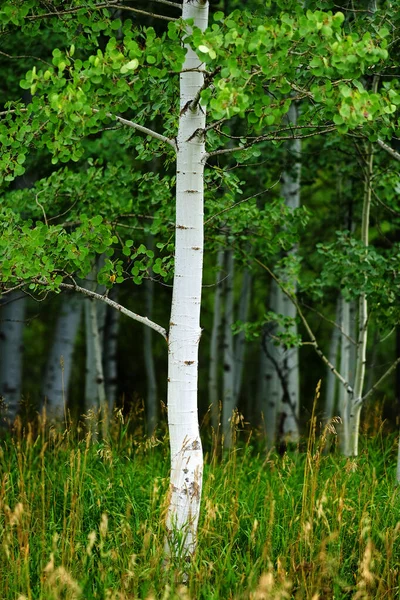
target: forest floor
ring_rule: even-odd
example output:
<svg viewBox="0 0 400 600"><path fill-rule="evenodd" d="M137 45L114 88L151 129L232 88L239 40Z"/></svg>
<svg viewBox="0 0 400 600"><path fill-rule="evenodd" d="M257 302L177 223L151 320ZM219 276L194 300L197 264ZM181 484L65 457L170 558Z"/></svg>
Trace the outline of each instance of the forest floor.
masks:
<svg viewBox="0 0 400 600"><path fill-rule="evenodd" d="M87 435L43 429L21 428L0 443L0 600L75 600L232 599L275 600L289 598L317 600L349 598L359 600L370 598L393 599L400 597L400 488L395 485L396 439L379 436L369 439L363 438L361 454L357 459L341 457L337 452L324 453L320 442L311 439L304 451L289 451L283 456L266 453L251 435L222 458L207 447L198 548L191 567L179 565L163 566L164 520L168 496L169 451L167 438L148 439L120 424L112 433L109 441L92 443ZM187 571L188 581L182 585L182 574Z"/></svg>

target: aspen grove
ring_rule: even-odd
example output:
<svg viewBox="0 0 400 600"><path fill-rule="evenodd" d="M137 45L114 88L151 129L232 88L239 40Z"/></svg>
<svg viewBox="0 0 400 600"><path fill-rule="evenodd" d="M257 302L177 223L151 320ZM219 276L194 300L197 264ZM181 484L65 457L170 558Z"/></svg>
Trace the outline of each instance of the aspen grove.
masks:
<svg viewBox="0 0 400 600"><path fill-rule="evenodd" d="M399 335L398 153L400 86L397 78L399 11L397 2L364 3L360 9L330 2L226 2L154 0L151 4L123 0L52 2L5 0L0 4L0 55L2 72L0 124L2 201L0 209L0 290L1 294L0 379L4 430L22 422L21 396L29 395L36 414L45 414L51 429L87 416L86 427L95 445L111 439L116 415L128 412L117 357L127 318L135 322L132 331L147 327L142 353L134 333L123 342L130 389L143 385L138 395L147 396L148 436L157 445L159 402L165 393L171 466L163 533L164 568L183 559L182 582L187 580L196 551L203 481L203 453L198 410L207 422L207 440L213 430L215 455L234 451L237 429L255 427L268 452L302 447L309 413L331 428L324 441L338 433L341 452L350 458L358 456L361 410L382 388L392 404L397 394L392 383L400 358L383 344ZM55 301L51 343L40 342L45 376L33 392L24 380L21 362L25 318L40 323L33 311ZM78 377L78 362L85 373L84 398L78 407L71 392ZM312 409L312 398L320 377L324 392ZM49 321L36 334L49 337ZM148 375L144 385L134 380L142 371ZM79 342L81 325L84 314L85 342ZM370 375L374 362L384 366Z"/></svg>

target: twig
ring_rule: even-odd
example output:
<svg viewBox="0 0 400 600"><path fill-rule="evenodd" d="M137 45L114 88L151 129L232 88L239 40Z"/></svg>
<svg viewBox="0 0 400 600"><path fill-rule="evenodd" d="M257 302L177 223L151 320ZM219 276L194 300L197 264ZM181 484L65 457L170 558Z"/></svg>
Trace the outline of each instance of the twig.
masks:
<svg viewBox="0 0 400 600"><path fill-rule="evenodd" d="M297 139L304 139L317 136L318 135L322 135L336 130L336 127L333 126L321 131L317 131L309 134L302 135L280 136L273 136L269 135L261 136L244 145L239 147L229 148L214 151L207 154L207 159L214 156L236 152L242 151L258 143L265 141L281 141Z"/></svg>
<svg viewBox="0 0 400 600"><path fill-rule="evenodd" d="M36 195L35 200L36 204L40 207L43 213L45 224L48 228L48 223L44 207L43 206L38 200L38 196L46 190L40 190Z"/></svg>
<svg viewBox="0 0 400 600"><path fill-rule="evenodd" d="M123 5L111 0L111 1L99 3L90 7L90 10L98 10L104 8L118 8L129 11L164 20L170 21L174 21L177 19L154 13L137 9ZM89 9L89 7L85 5L80 5L75 7L55 12L45 13L34 15L27 15L25 18L30 21L47 18L58 17L73 14L83 9Z"/></svg>
<svg viewBox="0 0 400 600"><path fill-rule="evenodd" d="M8 58L13 59L25 59L29 58L34 59L43 63L49 66L53 66L50 63L43 59L39 57L31 55L11 55L5 52L0 50L0 55L2 55Z"/></svg>
<svg viewBox="0 0 400 600"><path fill-rule="evenodd" d="M359 399L358 403L360 404L362 403L369 398L382 382L390 375L400 362L400 357L398 357L381 377L370 389L363 397Z"/></svg>
<svg viewBox="0 0 400 600"><path fill-rule="evenodd" d="M272 186L255 194L240 200L237 202L217 213L208 218L204 223L204 225L205 225L212 220L218 216L226 212L231 210L237 206L247 201L252 199L269 192L272 189L280 182L280 177Z"/></svg>
<svg viewBox="0 0 400 600"><path fill-rule="evenodd" d="M174 140L160 134L155 131L143 126L124 118L117 115L107 112L106 115L108 118L115 119L121 123L139 131L143 133L170 145L176 150L176 144ZM92 111L95 113L99 113L101 110L93 108Z"/></svg>

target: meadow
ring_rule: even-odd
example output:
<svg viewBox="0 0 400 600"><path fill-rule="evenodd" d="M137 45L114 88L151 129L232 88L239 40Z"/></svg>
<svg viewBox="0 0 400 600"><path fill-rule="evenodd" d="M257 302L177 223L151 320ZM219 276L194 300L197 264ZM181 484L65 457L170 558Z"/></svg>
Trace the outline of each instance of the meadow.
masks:
<svg viewBox="0 0 400 600"><path fill-rule="evenodd" d="M198 550L191 566L176 563L165 566L163 559L164 519L168 498L169 449L166 435L146 439L141 431L123 423L121 418L114 423L107 441L92 442L90 435L68 429L59 431L40 425L18 426L13 436L2 439L0 456L0 600L69 600L238 599L267 600L290 599L396 599L400 593L400 489L395 485L396 439L382 434L362 438L362 451L358 458L344 458L334 451L324 453L324 442L311 435L307 446L299 451L290 448L283 456L266 452L255 434L238 440L232 451L223 456L217 445L205 441L206 461Z"/></svg>

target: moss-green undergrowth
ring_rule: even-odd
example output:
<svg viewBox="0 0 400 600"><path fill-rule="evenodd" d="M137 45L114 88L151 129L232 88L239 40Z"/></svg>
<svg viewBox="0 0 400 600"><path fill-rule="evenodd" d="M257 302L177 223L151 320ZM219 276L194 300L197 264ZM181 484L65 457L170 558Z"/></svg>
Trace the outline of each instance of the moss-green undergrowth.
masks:
<svg viewBox="0 0 400 600"><path fill-rule="evenodd" d="M43 430L34 434L29 429L1 442L0 465L0 596L1 600L110 599L242 599L265 600L283 598L331 599L350 598L356 600L371 598L394 599L400 596L400 496L395 484L395 440L367 442L358 459L347 459L334 454L323 455L318 446L309 445L308 452L289 452L282 457L265 454L249 443L237 447L221 461L209 452L206 459L198 551L191 567L187 568L188 580L183 586L181 566L163 567L163 525L168 493L168 442L116 435L108 442L90 443L88 438L80 441L70 432L59 433Z"/></svg>

